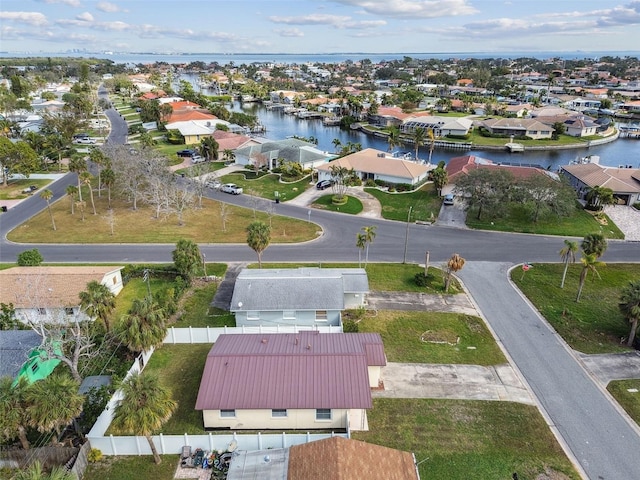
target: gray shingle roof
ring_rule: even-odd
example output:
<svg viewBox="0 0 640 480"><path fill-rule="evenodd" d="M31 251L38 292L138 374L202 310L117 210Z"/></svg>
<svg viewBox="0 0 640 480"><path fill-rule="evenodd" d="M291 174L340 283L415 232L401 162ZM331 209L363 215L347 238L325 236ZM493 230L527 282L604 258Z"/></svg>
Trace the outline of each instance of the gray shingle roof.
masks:
<svg viewBox="0 0 640 480"><path fill-rule="evenodd" d="M41 344L41 337L35 332L31 330L5 330L0 332L0 378L6 376L14 378L28 357L30 351Z"/></svg>

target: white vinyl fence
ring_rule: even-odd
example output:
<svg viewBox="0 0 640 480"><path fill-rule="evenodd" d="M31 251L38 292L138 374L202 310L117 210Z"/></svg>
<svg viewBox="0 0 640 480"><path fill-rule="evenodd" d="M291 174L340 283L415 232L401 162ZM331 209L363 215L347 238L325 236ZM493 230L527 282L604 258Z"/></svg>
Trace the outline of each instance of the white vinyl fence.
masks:
<svg viewBox="0 0 640 480"><path fill-rule="evenodd" d="M297 434L237 434L233 432L228 434L172 435L157 435L152 437L159 454L179 454L184 446L190 446L194 449L200 448L206 451L220 450L225 451L235 439L239 450L259 450L273 448L284 448L336 436L350 438L349 430L347 433L313 434L308 432ZM123 396L119 389L114 394L98 418L87 436L92 448L97 448L105 455L152 455L147 439L143 436L104 436L112 420L112 414L116 404ZM231 333L296 333L303 330L317 330L323 333L335 333L342 332L342 326L313 327L282 326L274 327L171 328L164 342L166 344L189 343L214 343L220 334ZM153 349L139 355L126 375L125 380L133 373L142 371L153 354Z"/></svg>

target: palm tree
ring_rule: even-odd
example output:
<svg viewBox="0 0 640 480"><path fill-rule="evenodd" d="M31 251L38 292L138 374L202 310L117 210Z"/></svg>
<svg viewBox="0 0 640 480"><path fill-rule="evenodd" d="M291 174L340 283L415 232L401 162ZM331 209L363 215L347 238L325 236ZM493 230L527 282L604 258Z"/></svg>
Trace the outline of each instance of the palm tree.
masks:
<svg viewBox="0 0 640 480"><path fill-rule="evenodd" d="M47 208L50 215L53 230L56 231L56 227L54 217L51 208L50 202L53 196L53 192L49 189L45 189L40 193L40 197L45 200L47 204Z"/></svg>
<svg viewBox="0 0 640 480"><path fill-rule="evenodd" d="M91 182L94 177L88 171L84 171L80 173L79 178L83 184L87 186L90 194L90 198L92 206L93 214L97 215L95 206L92 186Z"/></svg>
<svg viewBox="0 0 640 480"><path fill-rule="evenodd" d="M116 178L115 173L110 167L105 169L102 173L102 180L103 184L107 187L108 199L108 209L111 209L111 189L115 184Z"/></svg>
<svg viewBox="0 0 640 480"><path fill-rule="evenodd" d="M0 379L0 438L7 440L11 440L17 436L21 444L23 449L28 450L30 446L26 433L30 423L27 408L28 404L25 398L26 391L29 385L24 378L20 377L14 386L13 381L10 377L5 376Z"/></svg>
<svg viewBox="0 0 640 480"><path fill-rule="evenodd" d="M120 320L119 331L119 336L128 349L133 352L138 352L145 351L151 348L160 346L163 342L167 332L167 327L166 323L167 313L151 296L146 296L142 299L135 299L128 313L122 316Z"/></svg>
<svg viewBox="0 0 640 480"><path fill-rule="evenodd" d="M418 161L418 154L420 146L424 145L426 136L426 131L423 127L418 127L413 131L412 138L414 143L415 151L415 160Z"/></svg>
<svg viewBox="0 0 640 480"><path fill-rule="evenodd" d="M224 149L223 152L223 159L225 162L234 163L236 157L234 151L230 149Z"/></svg>
<svg viewBox="0 0 640 480"><path fill-rule="evenodd" d="M629 322L631 326L629 336L627 342L627 347L632 347L634 342L640 319L640 280L630 282L622 291L619 304L619 308L622 313Z"/></svg>
<svg viewBox="0 0 640 480"><path fill-rule="evenodd" d="M587 203L587 207L592 210L601 210L604 205L609 205L614 203L614 197L613 190L606 187L595 186L589 188L585 197Z"/></svg>
<svg viewBox="0 0 640 480"><path fill-rule="evenodd" d="M255 221L247 226L247 245L254 250L257 254L259 264L259 268L261 268L261 260L263 251L270 245L270 227L261 221Z"/></svg>
<svg viewBox="0 0 640 480"><path fill-rule="evenodd" d="M101 189L102 185L101 176L103 168L109 168L111 160L104 154L102 150L93 147L89 155L90 160L98 167L98 183L97 181L98 196L101 197Z"/></svg>
<svg viewBox="0 0 640 480"><path fill-rule="evenodd" d="M369 251L369 247L375 238L376 234L376 226L369 226L361 228L363 234L366 247L365 260L365 270L368 262Z"/></svg>
<svg viewBox="0 0 640 480"><path fill-rule="evenodd" d="M579 287L576 298L576 302L579 302L580 298L587 275L589 271L594 272L599 278L599 274L597 270L597 267L606 265L602 262L598 261L598 256L595 254L587 254L583 249L583 254L580 260L583 267L580 275L579 282Z"/></svg>
<svg viewBox="0 0 640 480"><path fill-rule="evenodd" d="M389 134L387 138L388 144L388 152L392 152L394 148L402 145L402 143L400 135L400 131L398 127L390 127Z"/></svg>
<svg viewBox="0 0 640 480"><path fill-rule="evenodd" d="M445 288L445 292L448 292L450 285L452 274L462 269L465 263L465 259L458 254L454 253L447 263L446 275Z"/></svg>
<svg viewBox="0 0 640 480"><path fill-rule="evenodd" d="M568 269L569 263L575 263L576 259L576 255L575 255L578 250L578 246L577 242L569 240L564 240L564 246L559 252L561 259L564 264L564 269L560 288L564 287L565 280Z"/></svg>
<svg viewBox="0 0 640 480"><path fill-rule="evenodd" d="M78 188L77 187L73 185L69 185L66 189L66 194L70 197L71 211L72 216L74 213L74 206L78 192Z"/></svg>
<svg viewBox="0 0 640 480"><path fill-rule="evenodd" d="M200 147L202 155L208 160L218 160L218 155L219 145L217 141L212 136L208 136L201 140L201 147Z"/></svg>
<svg viewBox="0 0 640 480"><path fill-rule="evenodd" d="M104 323L106 331L110 332L110 326L109 317L115 308L115 296L106 286L94 280L88 283L85 291L79 292L80 304L82 308L90 317L99 319Z"/></svg>
<svg viewBox="0 0 640 480"><path fill-rule="evenodd" d="M593 233L585 236L582 241L581 246L582 251L586 254L589 255L593 254L598 258L602 256L605 252L608 246L606 239L602 233Z"/></svg>
<svg viewBox="0 0 640 480"><path fill-rule="evenodd" d="M72 172L77 173L78 177L78 191L79 201L82 202L82 198L81 183L80 174L87 170L87 166L86 162L83 158L79 157L75 157L70 160L68 169Z"/></svg>
<svg viewBox="0 0 640 480"><path fill-rule="evenodd" d="M359 261L358 263L360 269L361 267L361 255L367 244L366 240L366 236L364 233L360 232L357 234L356 245L359 250L358 253Z"/></svg>
<svg viewBox="0 0 640 480"><path fill-rule="evenodd" d="M435 145L435 134L433 128L429 128L427 132L427 135L430 143L429 144L429 153L428 162L427 162L430 166L431 162L432 156Z"/></svg>
<svg viewBox="0 0 640 480"><path fill-rule="evenodd" d="M161 464L161 459L153 441L152 434L161 427L171 416L177 407L177 403L171 398L170 392L161 386L157 377L149 373L142 374L134 373L123 382L121 389L122 399L117 402L114 408L113 419L111 425L114 430L124 433L131 433L145 436L151 449L156 464Z"/></svg>
<svg viewBox="0 0 640 480"><path fill-rule="evenodd" d="M84 396L78 393L79 383L68 375L53 373L46 378L38 381L29 386L25 393L25 398L29 405L27 409L30 419L30 423L42 433L54 430L59 434L61 428L71 423L82 411Z"/></svg>
<svg viewBox="0 0 640 480"><path fill-rule="evenodd" d="M334 138L332 141L333 146L334 144L335 151L336 153L340 151L340 147L342 144L340 139L338 138Z"/></svg>
<svg viewBox="0 0 640 480"><path fill-rule="evenodd" d="M37 461L25 469L20 470L17 474L10 478L13 480L74 480L77 478L75 474L60 466L54 466L49 473L44 471L39 461Z"/></svg>

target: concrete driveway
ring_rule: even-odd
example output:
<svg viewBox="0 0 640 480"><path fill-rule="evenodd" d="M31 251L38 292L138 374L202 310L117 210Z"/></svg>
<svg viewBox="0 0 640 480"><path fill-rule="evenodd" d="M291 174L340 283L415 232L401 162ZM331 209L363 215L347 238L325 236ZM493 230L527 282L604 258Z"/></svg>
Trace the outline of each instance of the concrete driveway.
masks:
<svg viewBox="0 0 640 480"><path fill-rule="evenodd" d="M465 223L466 217L466 212L464 209L464 203L455 197L453 205L445 205L443 204L439 213L436 223L437 226L441 226L459 228L467 228Z"/></svg>
<svg viewBox="0 0 640 480"><path fill-rule="evenodd" d="M388 292L374 291L367 295L368 308L379 310L431 311L457 313L461 313L479 316L477 311L466 294L447 295L441 294L433 294L402 292Z"/></svg>

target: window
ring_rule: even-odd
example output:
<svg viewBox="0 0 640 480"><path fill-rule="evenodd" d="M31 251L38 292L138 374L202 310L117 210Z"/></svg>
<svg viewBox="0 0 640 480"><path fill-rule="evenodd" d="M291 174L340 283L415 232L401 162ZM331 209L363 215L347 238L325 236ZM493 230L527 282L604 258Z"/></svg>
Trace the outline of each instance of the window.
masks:
<svg viewBox="0 0 640 480"><path fill-rule="evenodd" d="M319 321L327 321L328 317L327 316L327 311L325 310L317 310L316 313L316 320Z"/></svg>
<svg viewBox="0 0 640 480"><path fill-rule="evenodd" d="M284 310L283 313L283 319L295 320L296 317L295 312L294 310Z"/></svg>
<svg viewBox="0 0 640 480"><path fill-rule="evenodd" d="M287 416L287 410L285 409L272 409L272 418L286 418Z"/></svg>
<svg viewBox="0 0 640 480"><path fill-rule="evenodd" d="M220 417L223 418L235 418L236 416L235 409L228 409L224 410L221 410L220 413Z"/></svg>
<svg viewBox="0 0 640 480"><path fill-rule="evenodd" d="M68 315L72 315L74 314L74 310L73 307L65 307L65 314Z"/></svg>
<svg viewBox="0 0 640 480"><path fill-rule="evenodd" d="M38 368L39 370L39 365L36 363L34 363L31 367L31 369L33 373L37 372Z"/></svg>
<svg viewBox="0 0 640 480"><path fill-rule="evenodd" d="M248 311L247 314L247 320L253 321L257 321L260 320L260 316L258 311Z"/></svg>
<svg viewBox="0 0 640 480"><path fill-rule="evenodd" d="M316 409L316 420L321 420L319 421L327 420L331 420L331 409Z"/></svg>

